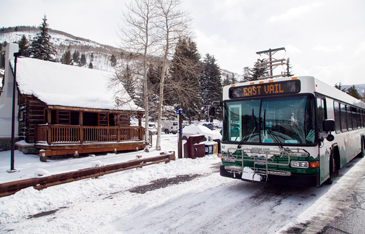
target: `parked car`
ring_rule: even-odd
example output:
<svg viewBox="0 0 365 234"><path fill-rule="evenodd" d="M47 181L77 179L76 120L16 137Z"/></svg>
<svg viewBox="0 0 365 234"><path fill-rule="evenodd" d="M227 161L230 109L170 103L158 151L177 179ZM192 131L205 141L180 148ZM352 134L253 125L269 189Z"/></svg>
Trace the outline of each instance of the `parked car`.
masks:
<svg viewBox="0 0 365 234"><path fill-rule="evenodd" d="M186 140L189 136L194 135L204 135L206 141L207 140L217 140L221 141L222 137L218 130L211 130L208 128L202 125L190 125L183 128L182 140Z"/></svg>
<svg viewBox="0 0 365 234"><path fill-rule="evenodd" d="M156 135L157 133L157 128L155 123L154 122L150 122L148 123L149 127L148 126L149 131L151 131L153 135Z"/></svg>
<svg viewBox="0 0 365 234"><path fill-rule="evenodd" d="M213 125L211 124L206 124L206 123L202 125L208 128L211 130L213 130Z"/></svg>
<svg viewBox="0 0 365 234"><path fill-rule="evenodd" d="M169 134L170 132L174 134L176 134L178 131L178 122L179 121L175 120L162 119L161 126L162 124L162 131L166 133L164 134Z"/></svg>

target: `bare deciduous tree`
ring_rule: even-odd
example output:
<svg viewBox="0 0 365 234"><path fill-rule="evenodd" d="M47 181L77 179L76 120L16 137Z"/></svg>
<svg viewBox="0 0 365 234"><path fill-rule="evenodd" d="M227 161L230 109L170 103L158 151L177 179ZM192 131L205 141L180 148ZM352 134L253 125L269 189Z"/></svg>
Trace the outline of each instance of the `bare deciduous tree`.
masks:
<svg viewBox="0 0 365 234"><path fill-rule="evenodd" d="M165 74L167 74L168 65L172 50L175 46L181 36L186 35L189 33L188 31L191 20L187 12L181 11L181 0L157 0L158 20L156 26L159 30L161 50L163 59L162 66L162 71L160 79L159 99L158 114L157 138L156 143L156 149L161 151L161 128L162 108L164 97Z"/></svg>
<svg viewBox="0 0 365 234"><path fill-rule="evenodd" d="M148 111L147 78L147 57L155 45L157 41L156 27L157 11L156 12L157 0L135 0L126 6L127 11L123 13L123 19L124 25L120 29L121 35L122 47L126 50L136 54L141 54L143 61L143 72L144 98L145 120L145 140L147 146L149 134L148 127L148 118L149 120ZM146 147L145 151L149 151L149 147Z"/></svg>

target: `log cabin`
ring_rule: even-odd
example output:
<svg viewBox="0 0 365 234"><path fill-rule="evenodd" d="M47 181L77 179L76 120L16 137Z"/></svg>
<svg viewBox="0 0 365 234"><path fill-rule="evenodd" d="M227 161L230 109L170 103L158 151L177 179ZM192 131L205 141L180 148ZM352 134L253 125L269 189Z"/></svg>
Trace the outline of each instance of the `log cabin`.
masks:
<svg viewBox="0 0 365 234"><path fill-rule="evenodd" d="M145 141L144 130L140 123L145 110L135 105L122 85L110 87L108 84L111 73L46 61L24 57L17 57L15 69L15 60L9 54L8 61L11 72L5 72L4 83L4 91L9 92L12 85L14 72L16 69L17 113L17 127L18 137L26 143L23 152L30 153L38 152L42 161L48 156L73 154L76 158L79 154L88 153L133 150L142 150L146 144L152 144L151 134ZM10 95L0 95L0 103L9 110L9 103L4 99ZM130 122L131 116L138 117L139 126L131 126ZM116 98L124 102L116 106L115 102ZM10 54L17 48L9 49ZM14 47L14 43L9 45Z"/></svg>

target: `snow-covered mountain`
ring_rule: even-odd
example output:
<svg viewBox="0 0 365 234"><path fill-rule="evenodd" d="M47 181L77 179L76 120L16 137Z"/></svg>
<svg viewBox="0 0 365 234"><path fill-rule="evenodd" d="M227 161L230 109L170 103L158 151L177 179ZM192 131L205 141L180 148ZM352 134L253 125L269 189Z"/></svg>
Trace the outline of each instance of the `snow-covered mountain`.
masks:
<svg viewBox="0 0 365 234"><path fill-rule="evenodd" d="M76 50L80 52L80 55L84 53L88 62L85 66L86 68L91 61L93 65L93 69L96 69L106 71L113 71L110 60L112 53L118 59L122 59L123 50L109 45L104 45L94 41L80 37L75 36L58 30L49 29L49 33L51 36L51 41L55 47L57 52L56 58L59 62L64 53L69 49L72 55ZM37 27L24 26L19 26L15 27L4 28L0 29L0 43L7 42L19 42L21 38L24 34L29 42L36 36L39 31ZM221 69L222 80L226 78L227 76L231 78L233 76L239 81L243 80L243 76L229 71L224 69ZM93 54L93 58L91 58L91 54Z"/></svg>
<svg viewBox="0 0 365 234"><path fill-rule="evenodd" d="M123 51L123 50L108 45L104 45L90 40L79 37L74 36L70 34L57 30L49 29L49 33L51 36L51 42L54 46L57 52L56 60L60 60L65 51L70 50L72 55L75 51L79 51L80 55L85 53L87 65L85 65L86 68L91 61L94 69L106 71L113 71L110 60L111 55L114 54L117 59ZM7 42L18 42L24 34L28 41L30 41L34 38L39 31L39 29L35 27L20 26L16 27L4 28L0 29L0 43Z"/></svg>

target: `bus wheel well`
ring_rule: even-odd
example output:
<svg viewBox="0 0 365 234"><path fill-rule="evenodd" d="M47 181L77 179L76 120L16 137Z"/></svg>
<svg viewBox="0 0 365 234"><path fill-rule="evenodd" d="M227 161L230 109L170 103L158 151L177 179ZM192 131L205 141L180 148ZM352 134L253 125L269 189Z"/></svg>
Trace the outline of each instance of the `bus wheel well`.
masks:
<svg viewBox="0 0 365 234"><path fill-rule="evenodd" d="M361 150L361 151L359 155L360 157L364 157L365 142L365 137L363 134L361 137L361 148L360 146Z"/></svg>
<svg viewBox="0 0 365 234"><path fill-rule="evenodd" d="M340 163L340 155L338 146L336 145L333 149L334 165L334 177L337 177L339 175Z"/></svg>

